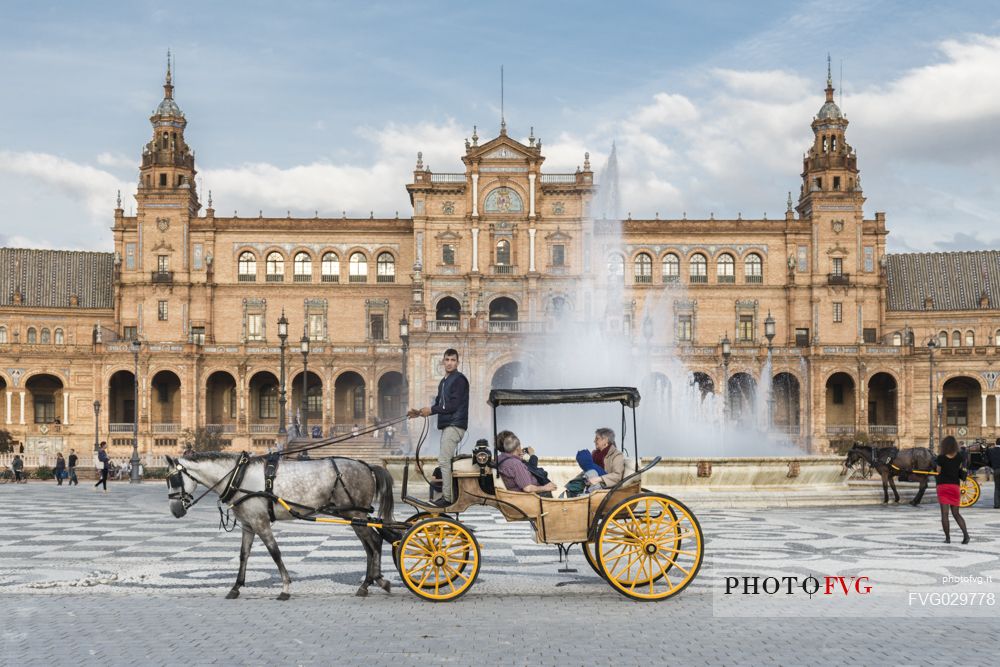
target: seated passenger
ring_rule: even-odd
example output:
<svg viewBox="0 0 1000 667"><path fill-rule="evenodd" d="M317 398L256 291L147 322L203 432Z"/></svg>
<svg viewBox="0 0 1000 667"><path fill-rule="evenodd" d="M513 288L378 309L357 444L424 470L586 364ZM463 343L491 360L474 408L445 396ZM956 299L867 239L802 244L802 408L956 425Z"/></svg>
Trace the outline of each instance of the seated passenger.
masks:
<svg viewBox="0 0 1000 667"><path fill-rule="evenodd" d="M625 470L624 456L615 446L615 432L609 428L600 428L596 430L594 439L595 449L592 453L593 463L605 470L605 474L584 477L588 493L599 489L612 487L623 479Z"/></svg>
<svg viewBox="0 0 1000 667"><path fill-rule="evenodd" d="M516 435L510 434L503 440L503 450L499 456L497 466L500 476L508 490L535 493L551 498L551 491L557 488L553 482L539 480L521 457L523 453L521 443Z"/></svg>

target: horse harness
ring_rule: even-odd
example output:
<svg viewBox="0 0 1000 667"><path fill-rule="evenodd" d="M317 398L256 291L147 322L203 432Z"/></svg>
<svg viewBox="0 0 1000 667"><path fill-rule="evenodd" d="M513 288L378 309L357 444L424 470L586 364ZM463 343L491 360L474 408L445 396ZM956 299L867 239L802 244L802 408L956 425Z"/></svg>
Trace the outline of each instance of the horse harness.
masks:
<svg viewBox="0 0 1000 667"><path fill-rule="evenodd" d="M220 516L222 512L222 504L228 504L231 509L253 498L264 498L267 502L269 521L275 522L274 506L277 501L296 518L304 518L318 513L335 515L348 511L360 511L370 514L375 510L372 506L362 507L355 500L343 478L335 457L328 458L335 472L334 490L339 486L347 496L349 505L333 505L329 504L315 508L279 498L274 492L274 481L278 470L281 453L272 453L262 457L255 457L246 452L242 452L233 469L213 485L209 486L196 500L184 488L182 476L187 476L197 483L205 485L178 462L176 472L168 478L169 493L167 498L180 500L186 510L195 504L222 482L227 482L219 496ZM264 491L252 491L241 488L248 466L257 459L264 460ZM359 461L365 464L375 480L375 472L367 462ZM244 494L233 502L233 498L239 493ZM306 512L296 511L293 507Z"/></svg>

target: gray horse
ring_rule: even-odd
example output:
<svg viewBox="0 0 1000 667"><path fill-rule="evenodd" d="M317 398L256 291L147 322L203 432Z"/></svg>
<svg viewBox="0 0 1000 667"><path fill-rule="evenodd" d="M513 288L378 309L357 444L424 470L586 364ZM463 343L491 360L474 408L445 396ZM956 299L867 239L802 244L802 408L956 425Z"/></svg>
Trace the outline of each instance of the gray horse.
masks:
<svg viewBox="0 0 1000 667"><path fill-rule="evenodd" d="M393 479L384 467L348 458L334 457L325 459L299 461L282 459L274 479L273 494L285 500L300 515L309 515L305 508L325 508L328 513L343 519L366 519L370 508L379 500L379 518L386 523L393 523ZM265 490L265 461L260 458L252 458L246 465L245 474L236 491L227 501L242 527L242 542L237 580L225 598L236 599L244 583L248 558L255 535L261 538L278 568L283 584L279 600L289 600L290 579L271 528L268 499L260 494ZM240 458L239 454L208 452L177 458L167 457L171 513L179 519L195 501L194 493L200 485L221 495L231 481ZM391 587L381 572L381 549L384 536L393 537L390 531L355 525L354 530L367 554L367 567L365 577L356 595L366 596L370 584L376 583L388 593ZM273 505L274 520L291 520L296 518L278 502Z"/></svg>

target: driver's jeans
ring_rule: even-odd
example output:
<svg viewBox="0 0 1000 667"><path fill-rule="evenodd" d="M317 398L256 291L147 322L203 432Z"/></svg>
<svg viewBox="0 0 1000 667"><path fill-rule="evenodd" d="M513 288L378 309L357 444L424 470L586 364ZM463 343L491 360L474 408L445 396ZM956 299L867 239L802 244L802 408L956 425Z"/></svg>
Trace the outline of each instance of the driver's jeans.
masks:
<svg viewBox="0 0 1000 667"><path fill-rule="evenodd" d="M438 462L442 472L442 495L445 500L454 501L453 492L452 460L463 437L467 430L454 426L447 426L441 433L440 445Z"/></svg>

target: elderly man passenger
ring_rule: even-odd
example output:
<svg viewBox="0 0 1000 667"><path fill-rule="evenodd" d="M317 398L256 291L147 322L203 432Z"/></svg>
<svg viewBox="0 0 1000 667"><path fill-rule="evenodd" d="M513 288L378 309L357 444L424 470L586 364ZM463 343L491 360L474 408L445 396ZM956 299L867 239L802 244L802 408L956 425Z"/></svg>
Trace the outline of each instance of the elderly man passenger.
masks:
<svg viewBox="0 0 1000 667"><path fill-rule="evenodd" d="M506 436L502 443L504 451L499 454L497 466L500 476L508 490L544 494L550 494L557 486L551 482L543 483L532 474L527 464L522 460L523 450L519 439L514 433Z"/></svg>

